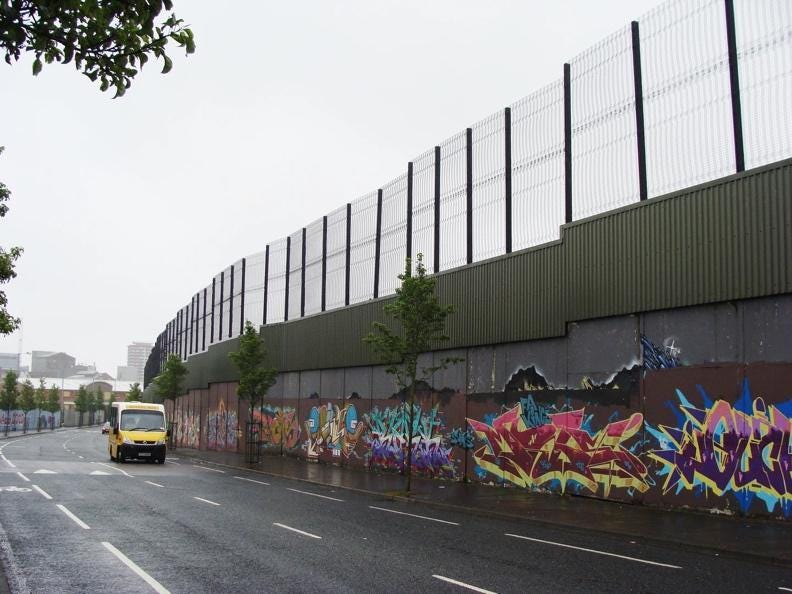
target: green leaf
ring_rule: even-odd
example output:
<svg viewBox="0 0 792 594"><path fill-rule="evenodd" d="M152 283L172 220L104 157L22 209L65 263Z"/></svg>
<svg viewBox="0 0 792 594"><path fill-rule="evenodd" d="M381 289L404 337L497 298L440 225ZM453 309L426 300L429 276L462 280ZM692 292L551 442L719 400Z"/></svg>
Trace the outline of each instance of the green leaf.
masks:
<svg viewBox="0 0 792 594"><path fill-rule="evenodd" d="M172 61L167 55L163 54L164 64L162 71L162 74L167 74L172 68Z"/></svg>
<svg viewBox="0 0 792 594"><path fill-rule="evenodd" d="M41 60L37 57L33 64L32 68L32 72L34 76L38 75L41 71L43 66Z"/></svg>

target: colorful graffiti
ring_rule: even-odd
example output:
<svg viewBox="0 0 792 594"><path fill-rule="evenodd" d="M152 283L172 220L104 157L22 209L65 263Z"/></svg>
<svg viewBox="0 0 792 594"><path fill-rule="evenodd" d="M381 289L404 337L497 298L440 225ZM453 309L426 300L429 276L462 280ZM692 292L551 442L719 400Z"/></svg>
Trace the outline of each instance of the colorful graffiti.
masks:
<svg viewBox="0 0 792 594"><path fill-rule="evenodd" d="M571 482L595 494L603 487L604 496L608 497L613 487L635 489L642 493L649 489L650 483L646 467L632 451L624 447L624 443L635 435L644 423L642 413L634 413L627 419L608 423L602 430L595 432L587 428L591 418L586 418L584 409L573 410L551 413L536 404L530 396L488 423L467 419L469 424L484 445L474 452L474 459L481 468L497 477L526 488L551 488L557 486L563 493Z"/></svg>
<svg viewBox="0 0 792 594"><path fill-rule="evenodd" d="M264 445L282 445L289 450L299 445L300 427L296 409L291 407L276 407L265 405L259 410L253 410L253 420L262 424L260 442Z"/></svg>
<svg viewBox="0 0 792 594"><path fill-rule="evenodd" d="M369 430L365 438L368 448L368 464L373 467L384 469L401 470L404 464L409 436L409 409L407 404L392 408L387 407L383 410L375 407L366 417ZM416 404L413 408L413 438L410 450L412 468L420 475L435 477L454 478L456 474L456 465L452 457L452 447L447 445L441 431L442 425L437 405L425 412Z"/></svg>
<svg viewBox="0 0 792 594"><path fill-rule="evenodd" d="M186 410L182 410L179 421L179 433L178 438L180 447L199 448L200 442L200 415Z"/></svg>
<svg viewBox="0 0 792 594"><path fill-rule="evenodd" d="M679 358L680 349L676 347L673 340L670 345L665 345L661 347L656 345L645 336L641 334L640 339L643 357L643 365L645 369L654 370L673 368L681 366Z"/></svg>
<svg viewBox="0 0 792 594"><path fill-rule="evenodd" d="M358 419L357 411L354 404L348 404L342 409L332 403L318 407L313 407L305 424L307 438L304 447L309 458L316 459L325 449L330 450L333 456L348 458L353 454L359 440L366 429L366 421Z"/></svg>
<svg viewBox="0 0 792 594"><path fill-rule="evenodd" d="M227 409L225 401L221 399L217 409L210 410L207 416L207 449L224 450L236 450L237 446L238 414L235 410Z"/></svg>
<svg viewBox="0 0 792 594"><path fill-rule="evenodd" d="M723 400L712 400L701 386L697 386L704 406L693 405L681 390L675 390L678 401L672 408L677 416L677 427L660 425L656 428L647 425L647 429L658 441L659 447L648 455L662 465L660 475L665 477L663 492L679 494L683 489L706 495L708 491L719 497L733 492L743 511L747 512L755 497L763 502L768 512L772 512L777 508L786 518L792 515L792 407L792 400L780 405L767 405L762 397L753 398L747 378L743 383L741 394L734 406Z"/></svg>
<svg viewBox="0 0 792 594"><path fill-rule="evenodd" d="M10 413L4 410L0 411L0 431L4 431L7 425L9 431L22 431L27 423L27 431L35 430L40 426L42 429L47 428L51 428L60 424L60 412L54 413L37 409L34 409L26 412L19 410L11 410Z"/></svg>

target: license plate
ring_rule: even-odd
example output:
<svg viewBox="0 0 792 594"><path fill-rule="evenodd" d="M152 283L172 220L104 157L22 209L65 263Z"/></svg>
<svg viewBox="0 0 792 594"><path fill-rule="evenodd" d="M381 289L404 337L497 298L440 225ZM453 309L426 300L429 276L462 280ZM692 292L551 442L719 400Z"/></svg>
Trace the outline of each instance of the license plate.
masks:
<svg viewBox="0 0 792 594"><path fill-rule="evenodd" d="M151 452L140 452L139 455L140 456L142 457L151 456Z"/></svg>

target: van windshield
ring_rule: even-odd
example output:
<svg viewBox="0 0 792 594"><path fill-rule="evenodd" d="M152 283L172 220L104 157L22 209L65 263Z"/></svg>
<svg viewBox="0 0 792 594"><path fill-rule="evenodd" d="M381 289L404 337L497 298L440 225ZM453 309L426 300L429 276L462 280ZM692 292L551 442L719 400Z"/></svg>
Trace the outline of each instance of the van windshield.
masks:
<svg viewBox="0 0 792 594"><path fill-rule="evenodd" d="M122 411L121 416L120 429L123 430L165 431L165 422L163 413L159 411L137 410L130 410L126 411Z"/></svg>

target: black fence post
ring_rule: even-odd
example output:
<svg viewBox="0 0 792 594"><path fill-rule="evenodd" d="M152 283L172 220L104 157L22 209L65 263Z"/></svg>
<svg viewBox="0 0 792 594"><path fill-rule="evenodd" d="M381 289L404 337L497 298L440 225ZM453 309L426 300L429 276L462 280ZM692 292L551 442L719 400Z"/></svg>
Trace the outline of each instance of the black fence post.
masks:
<svg viewBox="0 0 792 594"><path fill-rule="evenodd" d="M206 286L203 290L203 317L202 334L202 351L206 351L206 329L207 307L207 289Z"/></svg>
<svg viewBox="0 0 792 594"><path fill-rule="evenodd" d="M440 203L441 181L441 146L435 146L434 163L434 256L433 271L436 275L440 270Z"/></svg>
<svg viewBox="0 0 792 594"><path fill-rule="evenodd" d="M229 303L229 313L228 334L228 338L232 338L233 320L233 306L235 271L235 266L232 263L230 273Z"/></svg>
<svg viewBox="0 0 792 594"><path fill-rule="evenodd" d="M210 340L210 344L213 344L214 340L215 330L215 315L216 283L216 277L213 277L212 282L212 286L211 295L212 299L211 312L211 317Z"/></svg>
<svg viewBox="0 0 792 594"><path fill-rule="evenodd" d="M200 350L200 337L199 333L200 311L200 291L195 298L195 353L198 353Z"/></svg>
<svg viewBox="0 0 792 594"><path fill-rule="evenodd" d="M288 321L289 307L289 296L290 274L291 243L291 236L287 236L286 257L286 270L285 274L286 278L285 289L285 298L284 321Z"/></svg>
<svg viewBox="0 0 792 594"><path fill-rule="evenodd" d="M345 272L345 306L350 305L350 285L351 263L351 203L347 203L346 208L346 249Z"/></svg>
<svg viewBox="0 0 792 594"><path fill-rule="evenodd" d="M648 197L645 139L645 132L643 102L642 77L639 24L636 20L631 22L632 38L632 52L633 62L636 130L639 185L639 199L644 202Z"/></svg>
<svg viewBox="0 0 792 594"><path fill-rule="evenodd" d="M193 322L192 318L194 314L194 296L192 296L190 304L186 306L187 330L185 338L187 343L186 352L189 356L193 351Z"/></svg>
<svg viewBox="0 0 792 594"><path fill-rule="evenodd" d="M240 336L244 333L245 319L245 301L246 279L246 258L242 258L241 282L240 305L240 329L239 334Z"/></svg>
<svg viewBox="0 0 792 594"><path fill-rule="evenodd" d="M300 311L300 317L305 317L305 279L306 257L306 229L304 226L302 229L301 254L301 288Z"/></svg>
<svg viewBox="0 0 792 594"><path fill-rule="evenodd" d="M733 123L736 172L743 172L745 167L741 110L741 104L738 61L736 42L734 0L725 0L727 42L728 48L729 66Z"/></svg>
<svg viewBox="0 0 792 594"><path fill-rule="evenodd" d="M373 295L374 299L378 297L379 289L380 253L381 247L381 229L382 207L382 199L383 193L382 189L378 189L377 194L376 226L375 245L374 279Z"/></svg>
<svg viewBox="0 0 792 594"><path fill-rule="evenodd" d="M264 293L263 310L262 325L267 325L268 289L269 265L270 246L267 244L265 250L265 263L264 286Z"/></svg>
<svg viewBox="0 0 792 594"><path fill-rule="evenodd" d="M218 339L220 341L222 341L223 331L223 312L225 275L223 270L221 273L220 291L219 310Z"/></svg>
<svg viewBox="0 0 792 594"><path fill-rule="evenodd" d="M407 180L407 201L406 224L406 258L412 260L412 239L413 217L413 163L408 161Z"/></svg>
<svg viewBox="0 0 792 594"><path fill-rule="evenodd" d="M563 67L564 116L564 145L565 167L565 223L570 223L573 217L572 208L572 137L571 128L572 124L571 119L571 80L570 63L565 63Z"/></svg>
<svg viewBox="0 0 792 594"><path fill-rule="evenodd" d="M471 264L473 260L473 169L472 146L473 141L472 136L472 128L467 128L466 131L466 239L466 263Z"/></svg>
<svg viewBox="0 0 792 594"><path fill-rule="evenodd" d="M512 164L511 119L511 109L507 106L504 110L504 181L505 203L505 251L507 254L512 252Z"/></svg>
<svg viewBox="0 0 792 594"><path fill-rule="evenodd" d="M326 214L323 218L322 252L322 268L321 272L322 276L321 285L321 310L323 313L326 309L326 282L327 262L326 264L327 256L327 217Z"/></svg>

